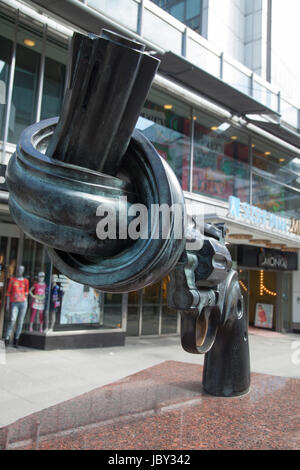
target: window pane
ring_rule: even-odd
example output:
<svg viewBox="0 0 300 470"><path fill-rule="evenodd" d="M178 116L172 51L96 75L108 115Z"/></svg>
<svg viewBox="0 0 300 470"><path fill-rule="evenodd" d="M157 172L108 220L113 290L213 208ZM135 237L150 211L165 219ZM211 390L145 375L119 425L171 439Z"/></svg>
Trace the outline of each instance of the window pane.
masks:
<svg viewBox="0 0 300 470"><path fill-rule="evenodd" d="M261 139L254 138L252 146L253 158L253 204L265 209L265 210L287 216L299 218L300 210L300 191L299 168L293 154L288 153L287 150L283 149Z"/></svg>
<svg viewBox="0 0 300 470"><path fill-rule="evenodd" d="M142 324L142 335L157 335L159 331L159 322L160 300L160 296L161 284L160 282L153 285L146 287L143 291L143 301Z"/></svg>
<svg viewBox="0 0 300 470"><path fill-rule="evenodd" d="M283 216L292 217L299 219L300 217L300 192L287 187L281 184L277 183L270 179L259 176L257 174L253 174L253 205L271 212L277 213Z"/></svg>
<svg viewBox="0 0 300 470"><path fill-rule="evenodd" d="M161 333L164 334L176 334L177 332L177 311L168 307L167 302L167 286L169 281L169 277L167 277L162 280L162 320Z"/></svg>
<svg viewBox="0 0 300 470"><path fill-rule="evenodd" d="M7 98L7 93L9 78L10 65L12 49L12 42L6 38L0 36L0 140L3 140L4 132L4 127L5 123L4 121L5 117L5 113Z"/></svg>
<svg viewBox="0 0 300 470"><path fill-rule="evenodd" d="M121 328L122 318L122 294L105 293L98 291L99 299L102 295L104 298L104 310L103 323L100 325L106 328Z"/></svg>
<svg viewBox="0 0 300 470"><path fill-rule="evenodd" d="M43 91L41 113L41 119L45 119L56 116L60 114L64 94L66 74L66 66L68 59L68 44L60 42L49 34L47 36L46 51L44 75Z"/></svg>
<svg viewBox="0 0 300 470"><path fill-rule="evenodd" d="M227 201L230 195L238 196L242 202L249 202L250 169L248 163L249 159L248 154L248 137L235 129L225 122L218 121L214 118L208 116L198 112L194 116L194 157L193 180L193 191L219 199Z"/></svg>
<svg viewBox="0 0 300 470"><path fill-rule="evenodd" d="M184 2L181 2L175 5L170 8L170 14L176 18L181 21L184 21Z"/></svg>
<svg viewBox="0 0 300 470"><path fill-rule="evenodd" d="M155 90L151 90L149 97L145 104L137 124L137 128L152 142L158 152L172 167L184 190L188 189L190 158L190 107L184 104Z"/></svg>
<svg viewBox="0 0 300 470"><path fill-rule="evenodd" d="M256 174L274 179L276 182L280 182L296 188L300 189L299 175L300 165L296 166L297 159L295 159L293 154L289 154L285 149L271 145L270 142L265 142L256 138L255 138L252 145L253 159L253 165Z"/></svg>
<svg viewBox="0 0 300 470"><path fill-rule="evenodd" d="M186 19L189 19L194 17L198 15L200 15L201 9L201 0L188 0L186 3Z"/></svg>
<svg viewBox="0 0 300 470"><path fill-rule="evenodd" d="M139 292L129 292L128 294L127 327L127 334L131 336L138 336L139 334L139 315L140 301L140 297Z"/></svg>
<svg viewBox="0 0 300 470"><path fill-rule="evenodd" d="M40 54L24 46L17 44L16 66L13 91L9 127L9 142L16 143L19 139L21 133L26 127L35 122L38 80L38 76L40 60Z"/></svg>
<svg viewBox="0 0 300 470"><path fill-rule="evenodd" d="M45 70L44 79L43 94L41 114L41 119L44 119L56 116L60 114L64 92L65 74L66 66L50 58L46 57L45 60Z"/></svg>

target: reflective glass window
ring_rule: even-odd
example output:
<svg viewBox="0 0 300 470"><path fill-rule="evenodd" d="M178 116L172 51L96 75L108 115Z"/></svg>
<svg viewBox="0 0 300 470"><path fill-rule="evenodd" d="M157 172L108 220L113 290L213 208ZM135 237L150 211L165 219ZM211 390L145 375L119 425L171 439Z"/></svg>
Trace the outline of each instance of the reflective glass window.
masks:
<svg viewBox="0 0 300 470"><path fill-rule="evenodd" d="M105 293L98 291L98 295L104 297L103 302L104 300L103 317L103 322L99 324L107 329L114 328L121 328L122 324L122 294Z"/></svg>
<svg viewBox="0 0 300 470"><path fill-rule="evenodd" d="M127 319L127 334L130 336L138 336L139 334L140 311L141 299L141 294L142 293L134 291L136 292L129 292L128 295Z"/></svg>
<svg viewBox="0 0 300 470"><path fill-rule="evenodd" d="M161 292L161 282L145 287L143 291L142 310L142 335L158 335L159 331L160 300Z"/></svg>
<svg viewBox="0 0 300 470"><path fill-rule="evenodd" d="M168 307L167 302L167 287L169 280L169 276L168 276L162 280L162 313L161 330L161 334L177 334L177 319L178 315L177 311Z"/></svg>
<svg viewBox="0 0 300 470"><path fill-rule="evenodd" d="M277 213L283 216L292 217L299 219L300 217L300 191L295 190L268 178L254 174L253 175L253 184L252 188L253 196L252 204L256 206L271 212Z"/></svg>
<svg viewBox="0 0 300 470"><path fill-rule="evenodd" d="M49 35L47 35L46 52L44 72L43 93L42 98L41 119L45 119L59 115L61 110L64 95L66 75L66 66L68 59L68 47L67 43L58 42L57 40Z"/></svg>
<svg viewBox="0 0 300 470"><path fill-rule="evenodd" d="M21 133L26 127L35 122L38 84L38 80L40 60L40 54L23 45L17 44L16 61L16 65L14 81L9 127L8 142L17 143Z"/></svg>
<svg viewBox="0 0 300 470"><path fill-rule="evenodd" d="M242 133L225 122L221 122L214 118L197 111L194 116L194 153L193 176L193 191L205 195L215 198L227 201L230 195L234 195L244 202L249 202L250 171L249 162L248 135Z"/></svg>
<svg viewBox="0 0 300 470"><path fill-rule="evenodd" d="M190 107L164 94L152 89L144 106L137 124L137 128L151 141L161 156L171 165L184 190L188 189L190 163L190 147L191 143L190 132L191 128L190 111Z"/></svg>
<svg viewBox="0 0 300 470"><path fill-rule="evenodd" d="M184 2L181 2L176 4L170 8L170 14L176 18L181 21L184 21Z"/></svg>
<svg viewBox="0 0 300 470"><path fill-rule="evenodd" d="M186 3L186 19L190 19L198 15L200 15L201 11L201 0L188 0Z"/></svg>
<svg viewBox="0 0 300 470"><path fill-rule="evenodd" d="M174 17L188 26L193 29L201 35L202 9L202 0L152 0L153 4L154 3L169 13Z"/></svg>
<svg viewBox="0 0 300 470"><path fill-rule="evenodd" d="M297 163L297 158L286 150L261 139L253 138L252 142L253 164L253 184L252 188L253 196L253 204L272 212L278 213L282 215L299 218L300 214L300 167Z"/></svg>
<svg viewBox="0 0 300 470"><path fill-rule="evenodd" d="M0 140L3 140L4 132L5 111L7 103L7 94L9 79L10 64L11 60L12 46L12 41L0 35Z"/></svg>
<svg viewBox="0 0 300 470"><path fill-rule="evenodd" d="M253 169L256 174L262 177L269 177L279 182L290 186L294 188L300 189L300 182L299 178L300 174L300 164L296 162L300 159L295 158L295 155L280 147L273 145L269 142L254 138L252 140L253 165Z"/></svg>
<svg viewBox="0 0 300 470"><path fill-rule="evenodd" d="M60 115L64 92L65 72L66 66L50 58L46 57L45 60L45 72L44 77L43 96L41 112L41 119L44 119Z"/></svg>

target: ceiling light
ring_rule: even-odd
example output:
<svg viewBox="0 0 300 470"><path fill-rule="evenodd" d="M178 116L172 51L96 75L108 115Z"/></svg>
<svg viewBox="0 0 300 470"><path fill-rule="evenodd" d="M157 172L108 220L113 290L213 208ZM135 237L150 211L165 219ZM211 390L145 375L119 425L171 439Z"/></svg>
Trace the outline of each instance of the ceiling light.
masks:
<svg viewBox="0 0 300 470"><path fill-rule="evenodd" d="M35 45L35 41L31 39L27 38L25 38L23 42L25 42L23 43L29 47L34 47Z"/></svg>
<svg viewBox="0 0 300 470"><path fill-rule="evenodd" d="M210 128L212 131L216 131L218 128L218 126L213 126Z"/></svg>
<svg viewBox="0 0 300 470"><path fill-rule="evenodd" d="M165 108L163 109L170 110L173 108L173 105L170 104L165 104L163 107Z"/></svg>
<svg viewBox="0 0 300 470"><path fill-rule="evenodd" d="M285 162L285 158L280 158L279 161L281 162Z"/></svg>
<svg viewBox="0 0 300 470"><path fill-rule="evenodd" d="M271 155L271 152L270 151L267 151L263 154L267 156Z"/></svg>
<svg viewBox="0 0 300 470"><path fill-rule="evenodd" d="M196 121L197 120L197 116L193 116L193 120Z"/></svg>
<svg viewBox="0 0 300 470"><path fill-rule="evenodd" d="M281 244L277 243L267 243L267 247L270 248L281 249L285 248L286 245Z"/></svg>
<svg viewBox="0 0 300 470"><path fill-rule="evenodd" d="M248 234L230 234L229 237L230 238L244 240L250 240L254 237L252 235Z"/></svg>
<svg viewBox="0 0 300 470"><path fill-rule="evenodd" d="M232 141L233 140L237 140L239 138L236 136L231 136Z"/></svg>

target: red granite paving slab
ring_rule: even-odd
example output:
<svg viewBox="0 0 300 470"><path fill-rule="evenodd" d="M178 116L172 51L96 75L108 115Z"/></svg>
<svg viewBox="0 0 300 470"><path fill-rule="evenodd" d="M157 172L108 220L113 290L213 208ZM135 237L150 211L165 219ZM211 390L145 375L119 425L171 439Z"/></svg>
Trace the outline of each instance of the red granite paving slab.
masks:
<svg viewBox="0 0 300 470"><path fill-rule="evenodd" d="M271 330L266 329L257 327L249 326L248 331L249 334L251 334L259 336L271 338L276 338L282 337L286 336L282 333Z"/></svg>
<svg viewBox="0 0 300 470"><path fill-rule="evenodd" d="M204 392L201 385L202 366L172 361L167 361L109 385L102 387L19 420L7 427L0 429L1 441L5 441L5 432L9 430L9 448L28 449L104 449L108 450L135 449L148 449L152 450L173 449L299 449L300 427L300 380L253 373L250 393L241 397L229 398L213 397ZM36 435L36 421L40 422L38 442Z"/></svg>

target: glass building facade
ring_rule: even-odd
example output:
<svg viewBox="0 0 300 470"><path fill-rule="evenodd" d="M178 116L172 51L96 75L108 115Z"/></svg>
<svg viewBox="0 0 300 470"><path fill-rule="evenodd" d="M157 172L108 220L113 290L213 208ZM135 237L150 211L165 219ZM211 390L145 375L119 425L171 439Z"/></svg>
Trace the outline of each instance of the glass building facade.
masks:
<svg viewBox="0 0 300 470"><path fill-rule="evenodd" d="M150 0L154 3L169 13L174 17L198 33L202 35L202 0Z"/></svg>
<svg viewBox="0 0 300 470"><path fill-rule="evenodd" d="M227 202L229 197L233 195L246 202L283 216L300 219L300 161L292 151L265 138L255 135L246 129L214 114L192 106L181 98L158 88L154 84L145 102L136 127L153 143L158 152L172 167L184 191L196 196L204 196L218 202ZM23 234L7 230L14 226L7 213L0 212L0 334L4 332L8 317L5 307L5 294L9 278L13 275L16 266L21 263L25 266L25 275L32 287L39 271L46 272L45 281L47 285L45 307L42 320L44 330L62 331L84 329L123 330L128 335L138 336L179 334L179 313L168 308L166 297L168 278L137 292L122 295L106 293L78 284L62 275L50 262L45 248ZM69 70L68 53L70 44L69 37L54 32L46 26L17 13L12 17L0 11L0 81L4 95L0 101L0 143L2 147L2 164L7 163L6 147L16 144L22 131L29 125L37 121L58 115L61 109ZM201 23L201 1L154 1L160 6L197 31L196 20ZM254 274L247 270L242 270L240 278L244 286L243 293L250 304L249 293L257 281ZM30 302L24 325L25 332L30 328L31 306ZM53 300L53 289L57 285L61 294L56 307ZM280 281L282 286L290 286L289 273L283 273ZM276 279L267 279L269 290L275 289ZM34 329L38 331L42 319L36 315ZM288 312L283 324L289 325Z"/></svg>

